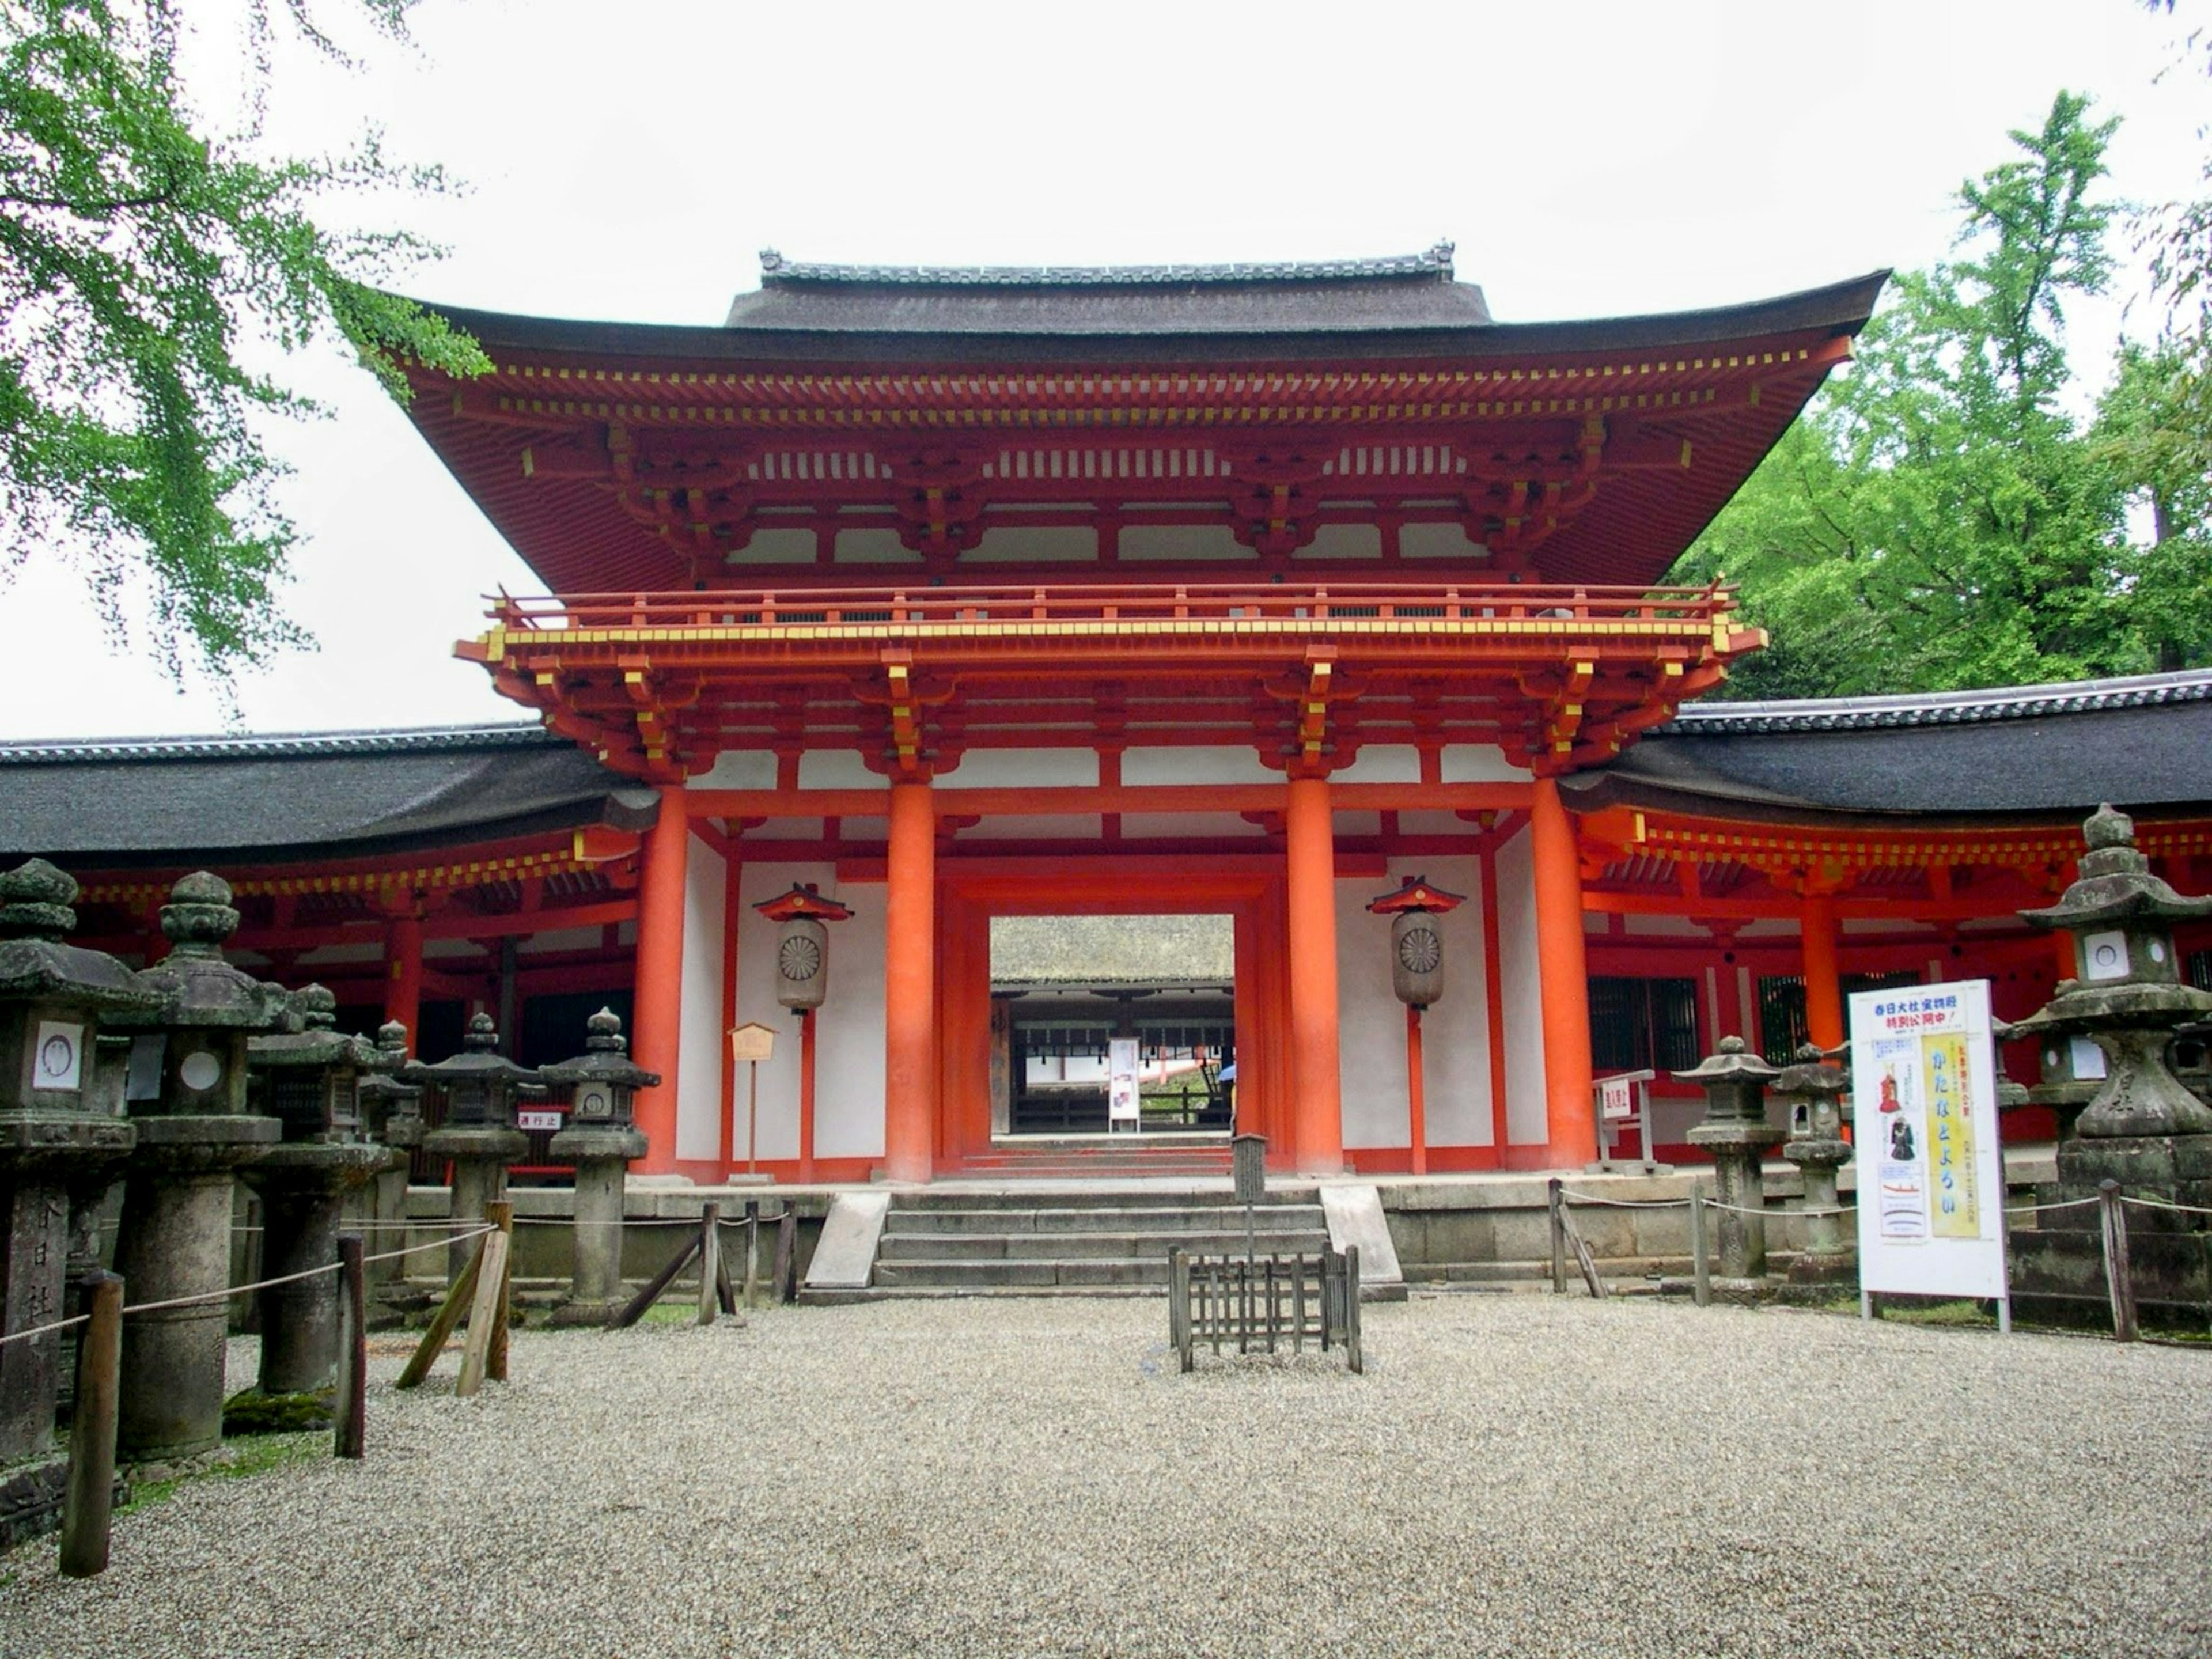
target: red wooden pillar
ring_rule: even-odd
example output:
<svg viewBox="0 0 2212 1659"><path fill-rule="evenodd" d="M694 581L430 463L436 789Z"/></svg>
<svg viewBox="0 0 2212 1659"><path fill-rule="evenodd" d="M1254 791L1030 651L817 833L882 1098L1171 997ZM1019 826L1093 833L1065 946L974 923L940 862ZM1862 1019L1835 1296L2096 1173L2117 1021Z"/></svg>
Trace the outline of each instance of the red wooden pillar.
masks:
<svg viewBox="0 0 2212 1659"><path fill-rule="evenodd" d="M1531 823L1533 866L1547 1097L1548 1158L1555 1167L1579 1167L1597 1157L1579 850L1574 825L1562 802L1556 779L1540 778L1534 781Z"/></svg>
<svg viewBox="0 0 2212 1659"><path fill-rule="evenodd" d="M935 853L935 824L932 791L927 781L901 781L890 787L886 901L886 1050L884 1164L890 1179L927 1182L933 1173L937 1109Z"/></svg>
<svg viewBox="0 0 2212 1659"><path fill-rule="evenodd" d="M423 919L412 912L392 916L387 926L385 951L386 963L385 1020L399 1022L407 1029L409 1054L419 1052L419 1028L422 982Z"/></svg>
<svg viewBox="0 0 2212 1659"><path fill-rule="evenodd" d="M1325 778L1294 778L1288 783L1285 825L1291 1018L1293 1152L1297 1170L1305 1174L1336 1174L1343 1168L1340 1096L1334 854L1329 787Z"/></svg>
<svg viewBox="0 0 2212 1659"><path fill-rule="evenodd" d="M1844 1024L1840 982L1838 924L1832 895L1808 891L1803 896L1800 914L1802 966L1809 1041L1823 1049L1833 1048L1844 1042Z"/></svg>
<svg viewBox="0 0 2212 1659"><path fill-rule="evenodd" d="M640 1066L660 1075L659 1085L638 1091L634 1103L635 1126L647 1137L647 1151L634 1167L644 1173L667 1173L675 1168L682 976L690 827L681 790L661 791L658 817L642 842L635 981L634 1055Z"/></svg>
<svg viewBox="0 0 2212 1659"><path fill-rule="evenodd" d="M1508 1110L1501 943L1495 848L1486 844L1479 854L1486 1012L1488 1036L1488 1064L1493 1153L1502 1165L1510 1138Z"/></svg>
<svg viewBox="0 0 2212 1659"><path fill-rule="evenodd" d="M737 837L743 826L732 819L726 842L721 953L722 988L720 1014L719 1116L720 1124L720 1159L726 1170L734 1170L738 1060L734 1058L727 1035L738 1026L739 951L743 911L740 887L741 865Z"/></svg>
<svg viewBox="0 0 2212 1659"><path fill-rule="evenodd" d="M1425 1124L1424 1064L1422 1034L1422 1009L1410 1003L1407 1006L1407 1059L1408 1077L1409 1139L1411 1151L1411 1173L1419 1177L1427 1173L1427 1139Z"/></svg>

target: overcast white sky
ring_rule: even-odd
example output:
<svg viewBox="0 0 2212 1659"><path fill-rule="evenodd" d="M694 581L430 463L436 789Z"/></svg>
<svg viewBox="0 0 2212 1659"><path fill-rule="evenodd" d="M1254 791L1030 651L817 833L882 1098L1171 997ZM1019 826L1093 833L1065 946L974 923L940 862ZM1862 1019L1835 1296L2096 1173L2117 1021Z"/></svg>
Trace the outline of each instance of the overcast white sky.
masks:
<svg viewBox="0 0 2212 1659"><path fill-rule="evenodd" d="M417 50L374 49L354 76L313 66L285 73L271 106L270 139L295 149L337 146L374 119L398 155L443 162L473 186L465 200L395 209L453 252L405 284L422 296L493 309L633 320L716 322L769 245L796 258L881 263L1114 263L1321 258L1411 252L1446 237L1499 318L1517 320L1674 309L1760 297L1945 255L1958 183L2004 156L2008 128L2037 125L2061 86L2127 118L2110 155L2118 194L2157 201L2191 192L2212 88L2195 64L2165 76L2185 31L2212 21L2212 0L2154 17L2132 0L1516 4L1060 3L675 3L673 0L428 0L416 15ZM332 404L331 420L275 434L294 467L288 505L310 539L297 556L290 610L321 644L235 686L246 729L269 732L517 718L450 644L478 629L483 592L538 586L371 381L328 353L288 365L293 381ZM70 573L31 568L0 591L0 738L218 731L222 702L206 685L175 688L145 656L115 655ZM2122 322L2118 305L2076 320L2076 350L2099 359Z"/></svg>

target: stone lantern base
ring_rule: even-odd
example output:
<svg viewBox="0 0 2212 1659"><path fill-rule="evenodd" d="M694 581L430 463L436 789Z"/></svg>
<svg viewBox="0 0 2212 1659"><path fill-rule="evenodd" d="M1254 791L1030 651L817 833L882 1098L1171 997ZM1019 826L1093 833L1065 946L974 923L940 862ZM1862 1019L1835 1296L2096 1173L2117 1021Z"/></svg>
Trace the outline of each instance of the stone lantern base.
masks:
<svg viewBox="0 0 2212 1659"><path fill-rule="evenodd" d="M1718 1251L1713 1279L1716 1287L1730 1293L1751 1292L1764 1289L1766 1269L1765 1224L1761 1166L1765 1154L1786 1139L1786 1131L1759 1121L1708 1121L1692 1127L1686 1137L1690 1144L1710 1150L1714 1160L1717 1200L1729 1207L1715 1212Z"/></svg>
<svg viewBox="0 0 2212 1659"><path fill-rule="evenodd" d="M570 1297L551 1315L556 1325L602 1325L623 1305L622 1271L623 1200L628 1163L647 1151L647 1137L634 1128L611 1126L564 1128L550 1143L553 1156L574 1164L574 1263Z"/></svg>
<svg viewBox="0 0 2212 1659"><path fill-rule="evenodd" d="M434 1158L450 1160L453 1167L448 1217L452 1223L482 1222L488 1204L506 1198L507 1168L524 1156L528 1147L527 1137L520 1130L494 1127L440 1128L424 1136L424 1150ZM477 1240L452 1243L447 1253L447 1283L456 1282L478 1247Z"/></svg>
<svg viewBox="0 0 2212 1659"><path fill-rule="evenodd" d="M1791 1139L1783 1146L1783 1156L1798 1165L1802 1174L1805 1208L1813 1212L1805 1218L1805 1243L1788 1271L1790 1284L1802 1285L1855 1285L1858 1275L1854 1218L1835 1212L1838 1201L1838 1170L1854 1156L1851 1145L1838 1139Z"/></svg>
<svg viewBox="0 0 2212 1659"><path fill-rule="evenodd" d="M278 1145L241 1174L264 1200L263 1272L276 1279L325 1267L334 1260L345 1195L367 1184L386 1161L386 1149L372 1144L295 1142ZM258 1294L262 1352L255 1393L266 1398L319 1394L334 1385L338 1355L340 1279L334 1273L266 1288ZM246 1417L235 1400L225 1407L227 1426Z"/></svg>
<svg viewBox="0 0 2212 1659"><path fill-rule="evenodd" d="M2124 1195L2212 1210L2212 1133L2124 1137L2074 1137L2057 1148L2057 1182L2036 1188L2037 1203L2045 1205L2097 1199L2101 1181L2113 1180ZM2015 1312L2057 1322L2109 1325L2100 1214L2093 1203L2033 1218L2037 1224L2008 1231ZM2142 1324L2203 1330L2206 1306L2212 1304L2212 1217L2130 1206L2125 1212L2132 1280Z"/></svg>

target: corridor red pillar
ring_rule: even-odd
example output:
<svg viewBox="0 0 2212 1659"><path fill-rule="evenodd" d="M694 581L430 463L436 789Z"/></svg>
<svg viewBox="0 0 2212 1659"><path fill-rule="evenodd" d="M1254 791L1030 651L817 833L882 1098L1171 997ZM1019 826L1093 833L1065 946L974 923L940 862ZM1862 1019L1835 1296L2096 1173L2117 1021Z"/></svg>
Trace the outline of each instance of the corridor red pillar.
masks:
<svg viewBox="0 0 2212 1659"><path fill-rule="evenodd" d="M409 1054L419 1054L419 1028L422 984L424 925L422 915L410 911L392 916L386 929L385 949L386 964L384 1013L386 1022L397 1021L407 1029Z"/></svg>
<svg viewBox="0 0 2212 1659"><path fill-rule="evenodd" d="M633 1054L638 1065L660 1076L659 1085L638 1091L634 1103L635 1126L647 1137L647 1152L633 1167L641 1173L666 1173L675 1169L682 980L690 829L683 793L678 788L661 791L658 818L642 842L637 928Z"/></svg>
<svg viewBox="0 0 2212 1659"><path fill-rule="evenodd" d="M1548 1157L1553 1167L1579 1167L1597 1157L1579 849L1573 822L1565 808L1555 778L1538 778L1534 783L1531 819L1533 877L1546 1084Z"/></svg>
<svg viewBox="0 0 2212 1659"><path fill-rule="evenodd" d="M1323 777L1291 779L1285 815L1289 969L1294 1168L1302 1174L1337 1174L1343 1169L1340 1060L1334 854L1329 785Z"/></svg>
<svg viewBox="0 0 2212 1659"><path fill-rule="evenodd" d="M884 1168L890 1179L927 1182L933 1175L937 1113L935 849L936 826L931 787L927 781L900 781L890 787L886 901Z"/></svg>
<svg viewBox="0 0 2212 1659"><path fill-rule="evenodd" d="M1845 1030L1840 982L1838 927L1833 895L1808 891L1803 897L1800 914L1802 980L1809 1041L1825 1050L1842 1044Z"/></svg>

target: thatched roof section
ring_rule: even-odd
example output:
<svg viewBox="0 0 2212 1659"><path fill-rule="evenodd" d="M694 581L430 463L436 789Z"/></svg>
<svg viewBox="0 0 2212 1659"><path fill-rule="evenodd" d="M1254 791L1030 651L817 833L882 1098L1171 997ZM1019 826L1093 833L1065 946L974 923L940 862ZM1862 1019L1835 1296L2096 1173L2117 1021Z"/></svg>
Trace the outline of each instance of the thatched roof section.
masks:
<svg viewBox="0 0 2212 1659"><path fill-rule="evenodd" d="M994 986L1187 985L1231 981L1234 977L1233 919L1222 915L994 917L991 922L991 978Z"/></svg>

